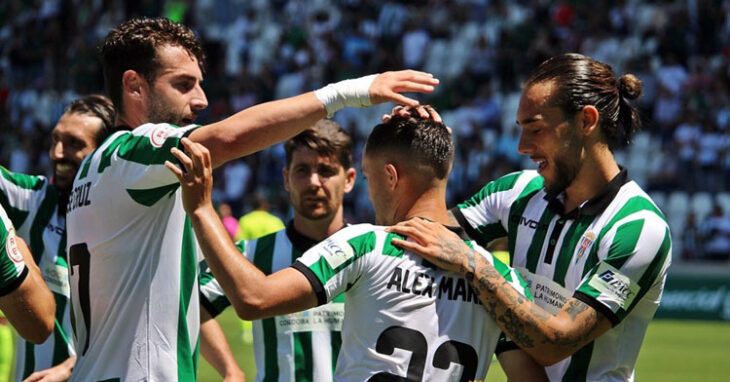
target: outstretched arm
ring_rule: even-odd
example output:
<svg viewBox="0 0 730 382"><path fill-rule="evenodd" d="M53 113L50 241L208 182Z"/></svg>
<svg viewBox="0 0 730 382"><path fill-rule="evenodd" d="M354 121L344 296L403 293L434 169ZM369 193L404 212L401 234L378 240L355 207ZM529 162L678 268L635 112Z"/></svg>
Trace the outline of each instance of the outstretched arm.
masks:
<svg viewBox="0 0 730 382"><path fill-rule="evenodd" d="M208 265L234 307L239 317L248 320L257 319L305 310L315 306L317 302L316 295L310 283L302 273L292 268L287 268L267 276L256 267L238 251L224 227L211 202L212 178L212 167L210 155L207 149L185 137L182 142L188 155L173 147L172 152L185 168L185 172L170 162L164 163L178 178L182 187L183 204L190 218L201 248Z"/></svg>
<svg viewBox="0 0 730 382"><path fill-rule="evenodd" d="M201 307L200 349L201 354L216 370L224 380L224 382L242 382L246 380L245 375L237 363L226 338L221 326L205 309Z"/></svg>
<svg viewBox="0 0 730 382"><path fill-rule="evenodd" d="M33 258L29 249L23 240L16 236L17 247L23 257L28 273L26 277L17 289L4 296L0 297L0 309L5 313L6 317L16 330L20 336L35 344L42 344L53 330L55 317L55 301L52 294L42 278L40 271Z"/></svg>
<svg viewBox="0 0 730 382"><path fill-rule="evenodd" d="M391 102L413 106L419 105L417 101L399 93L410 92L430 93L439 82L430 74L412 70L404 70L395 72L385 72L374 77L370 76L329 85L325 88L286 99L273 101L253 106L219 122L196 129L190 135L190 139L203 145L210 150L214 168L230 160L247 155L294 136L326 116L345 106L367 106L380 103Z"/></svg>
<svg viewBox="0 0 730 382"><path fill-rule="evenodd" d="M468 247L458 236L441 225L420 219L412 219L389 228L391 231L410 237L415 241L393 240L393 244L420 255L429 261L444 269L466 275L471 282L485 308L495 320L498 325L518 346L529 354L539 363L545 366L553 364L569 356L610 329L612 324L605 316L583 302L575 298L568 300L560 312L554 315L527 299L511 286L507 280L487 261L481 256L474 256L474 250Z"/></svg>

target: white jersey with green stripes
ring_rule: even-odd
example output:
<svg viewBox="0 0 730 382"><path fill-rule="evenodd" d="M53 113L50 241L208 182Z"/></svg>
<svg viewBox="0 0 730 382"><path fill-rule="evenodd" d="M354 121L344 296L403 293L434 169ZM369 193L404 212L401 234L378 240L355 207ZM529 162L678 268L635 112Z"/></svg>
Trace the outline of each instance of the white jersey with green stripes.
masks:
<svg viewBox="0 0 730 382"><path fill-rule="evenodd" d="M78 357L71 380L80 381L191 381L196 379L199 327L199 292L197 278L198 251L192 228L183 208L177 178L163 164L167 160L177 163L169 149L180 145L180 140L197 126L181 128L166 124L145 124L131 131L119 131L112 135L95 151L85 159L75 180L68 206L68 248L71 279L72 313Z"/></svg>
<svg viewBox="0 0 730 382"><path fill-rule="evenodd" d="M327 382L332 381L337 358L341 344L341 330L344 313L344 295L340 294L335 299L324 305L302 312L253 321L254 348L257 371L255 381ZM240 241L236 245L243 254L267 275L288 267L307 250L317 243L295 231L290 223L287 228L251 241ZM208 268L200 277L201 303L210 314L215 317L231 304Z"/></svg>
<svg viewBox="0 0 730 382"><path fill-rule="evenodd" d="M22 254L17 246L16 235L14 228L4 209L0 205L0 296L4 296L16 290L22 283L27 275L28 270L25 264Z"/></svg>
<svg viewBox="0 0 730 382"><path fill-rule="evenodd" d="M18 235L27 242L44 279L53 294L56 304L56 319L53 333L42 345L35 345L19 337L17 343L15 380L20 382L35 371L47 369L64 361L70 356L75 354L73 346L69 303L70 291L66 250L66 218L63 212L65 206L59 211L59 192L44 176L33 176L11 172L0 165L0 205L4 207L15 227Z"/></svg>
<svg viewBox="0 0 730 382"><path fill-rule="evenodd" d="M574 296L608 317L614 328L566 359L546 369L551 381L633 381L636 360L648 325L658 307L671 257L671 242L669 229L665 217L647 195L635 182L628 180L626 171L622 170L603 191L569 214L563 214L562 195L546 195L543 178L534 171L526 171L510 174L488 184L477 194L453 210L457 219L471 237L483 245L498 237L507 236L512 265L526 278L536 302L551 312L558 312L567 300Z"/></svg>
<svg viewBox="0 0 730 382"><path fill-rule="evenodd" d="M342 345L335 373L336 381L396 380L419 381L451 381L484 380L501 332L482 306L475 292L464 278L456 274L438 269L421 258L392 245L391 241L396 235L384 231L385 227L362 224L345 228L306 252L293 266L308 278L317 296L318 304L323 304L345 292L345 316L342 328ZM517 273L475 244L476 251L496 267L514 287L524 293L526 286Z"/></svg>

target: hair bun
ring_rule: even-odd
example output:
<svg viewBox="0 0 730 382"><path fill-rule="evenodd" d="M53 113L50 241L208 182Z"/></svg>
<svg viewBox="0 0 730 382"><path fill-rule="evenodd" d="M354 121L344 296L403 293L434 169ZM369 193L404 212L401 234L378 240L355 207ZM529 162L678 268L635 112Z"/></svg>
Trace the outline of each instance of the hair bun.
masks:
<svg viewBox="0 0 730 382"><path fill-rule="evenodd" d="M641 95L642 91L642 82L637 77L632 74L625 74L620 77L618 86L620 95L628 99L632 100L637 98Z"/></svg>

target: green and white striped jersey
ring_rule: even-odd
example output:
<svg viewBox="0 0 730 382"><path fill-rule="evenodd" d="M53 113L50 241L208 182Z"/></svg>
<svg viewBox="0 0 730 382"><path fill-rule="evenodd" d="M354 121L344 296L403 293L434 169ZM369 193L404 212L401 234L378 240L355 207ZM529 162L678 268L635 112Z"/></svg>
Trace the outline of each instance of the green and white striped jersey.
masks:
<svg viewBox="0 0 730 382"><path fill-rule="evenodd" d="M345 315L342 327L342 346L336 367L335 381L393 380L426 381L463 381L484 379L501 332L481 304L475 292L464 278L456 274L438 269L421 258L392 245L391 241L396 235L384 231L385 227L362 224L345 228L306 252L293 266L308 278L321 305L345 292ZM495 266L516 289L529 296L524 282L515 271L500 262L479 246L469 242L478 253Z"/></svg>
<svg viewBox="0 0 730 382"><path fill-rule="evenodd" d="M22 283L27 275L27 271L22 254L17 246L14 228L4 209L0 205L0 296L4 296L16 290Z"/></svg>
<svg viewBox="0 0 730 382"><path fill-rule="evenodd" d="M580 299L607 317L615 327L566 359L546 369L551 381L633 381L635 364L648 324L658 307L671 257L671 241L667 220L643 190L634 182L628 180L626 170L622 171L603 191L567 215L563 213L562 195L547 195L543 187L543 178L534 171L526 171L510 174L488 184L473 197L453 209L454 215L470 236L482 244L507 235L512 264L527 281L536 302L545 309L555 313L572 297Z"/></svg>
<svg viewBox="0 0 730 382"><path fill-rule="evenodd" d="M71 276L72 314L78 357L71 381L191 381L196 380L199 328L199 292L197 278L198 250L191 225L183 209L178 180L164 165L165 160L176 161L169 149L179 146L181 139L197 127L193 125L182 128L166 124L145 124L131 131L120 131L113 134L96 150L84 160L76 177L68 205L68 239Z"/></svg>
<svg viewBox="0 0 730 382"><path fill-rule="evenodd" d="M302 312L253 321L254 348L257 370L255 381L313 381L320 382L332 381L336 362L341 343L341 330L344 313L344 295L340 294L333 301L318 307ZM267 275L288 267L307 250L318 243L297 232L290 222L287 228L251 241L238 241L237 246L245 256ZM201 303L212 316L217 316L230 304L219 284L208 269L200 275Z"/></svg>
<svg viewBox="0 0 730 382"><path fill-rule="evenodd" d="M43 176L33 176L11 172L0 165L0 203L5 209L17 230L17 234L27 242L44 279L56 301L56 319L53 333L42 345L35 345L18 337L15 373L16 381L23 380L35 371L49 368L62 362L75 353L71 336L70 306L69 302L70 292L66 251L66 216L58 209L59 197L58 190Z"/></svg>

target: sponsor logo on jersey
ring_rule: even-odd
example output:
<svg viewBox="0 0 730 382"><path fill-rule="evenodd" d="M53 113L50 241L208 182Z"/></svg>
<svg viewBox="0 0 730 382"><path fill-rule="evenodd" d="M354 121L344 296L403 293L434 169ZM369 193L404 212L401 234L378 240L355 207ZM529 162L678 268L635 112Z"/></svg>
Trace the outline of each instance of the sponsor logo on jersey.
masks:
<svg viewBox="0 0 730 382"><path fill-rule="evenodd" d="M49 261L42 266L42 276L51 291L57 294L70 297L70 285L68 272L68 268L62 265L52 263Z"/></svg>
<svg viewBox="0 0 730 382"><path fill-rule="evenodd" d="M168 137L171 130L174 130L170 126L164 125L159 125L153 131L149 138L150 142L153 146L158 148L162 146Z"/></svg>
<svg viewBox="0 0 730 382"><path fill-rule="evenodd" d="M572 297L573 292L568 290L549 278L544 276L532 273L525 268L516 268L526 283L533 296L535 302L541 307L556 315L568 300Z"/></svg>
<svg viewBox="0 0 730 382"><path fill-rule="evenodd" d="M548 231L548 224L540 224L539 221L526 217L514 214L509 217L511 223L524 226L528 228L533 229L537 231Z"/></svg>
<svg viewBox="0 0 730 382"><path fill-rule="evenodd" d="M350 245L346 243L341 243L334 239L328 238L321 244L324 251L323 257L332 269L337 269L341 265L354 256L354 251Z"/></svg>
<svg viewBox="0 0 730 382"><path fill-rule="evenodd" d="M601 263L596 273L588 283L603 295L619 304L622 309L627 309L640 290L638 285L631 282L630 278L624 275L618 270L612 266L606 263Z"/></svg>
<svg viewBox="0 0 730 382"><path fill-rule="evenodd" d="M594 233L590 232L588 232L582 237L577 253L576 263L585 253L588 248L592 245L596 237Z"/></svg>
<svg viewBox="0 0 730 382"><path fill-rule="evenodd" d="M8 231L8 235L6 241L6 251L11 260L16 263L23 263L23 257L21 252L17 245L17 241L15 233L13 227Z"/></svg>

